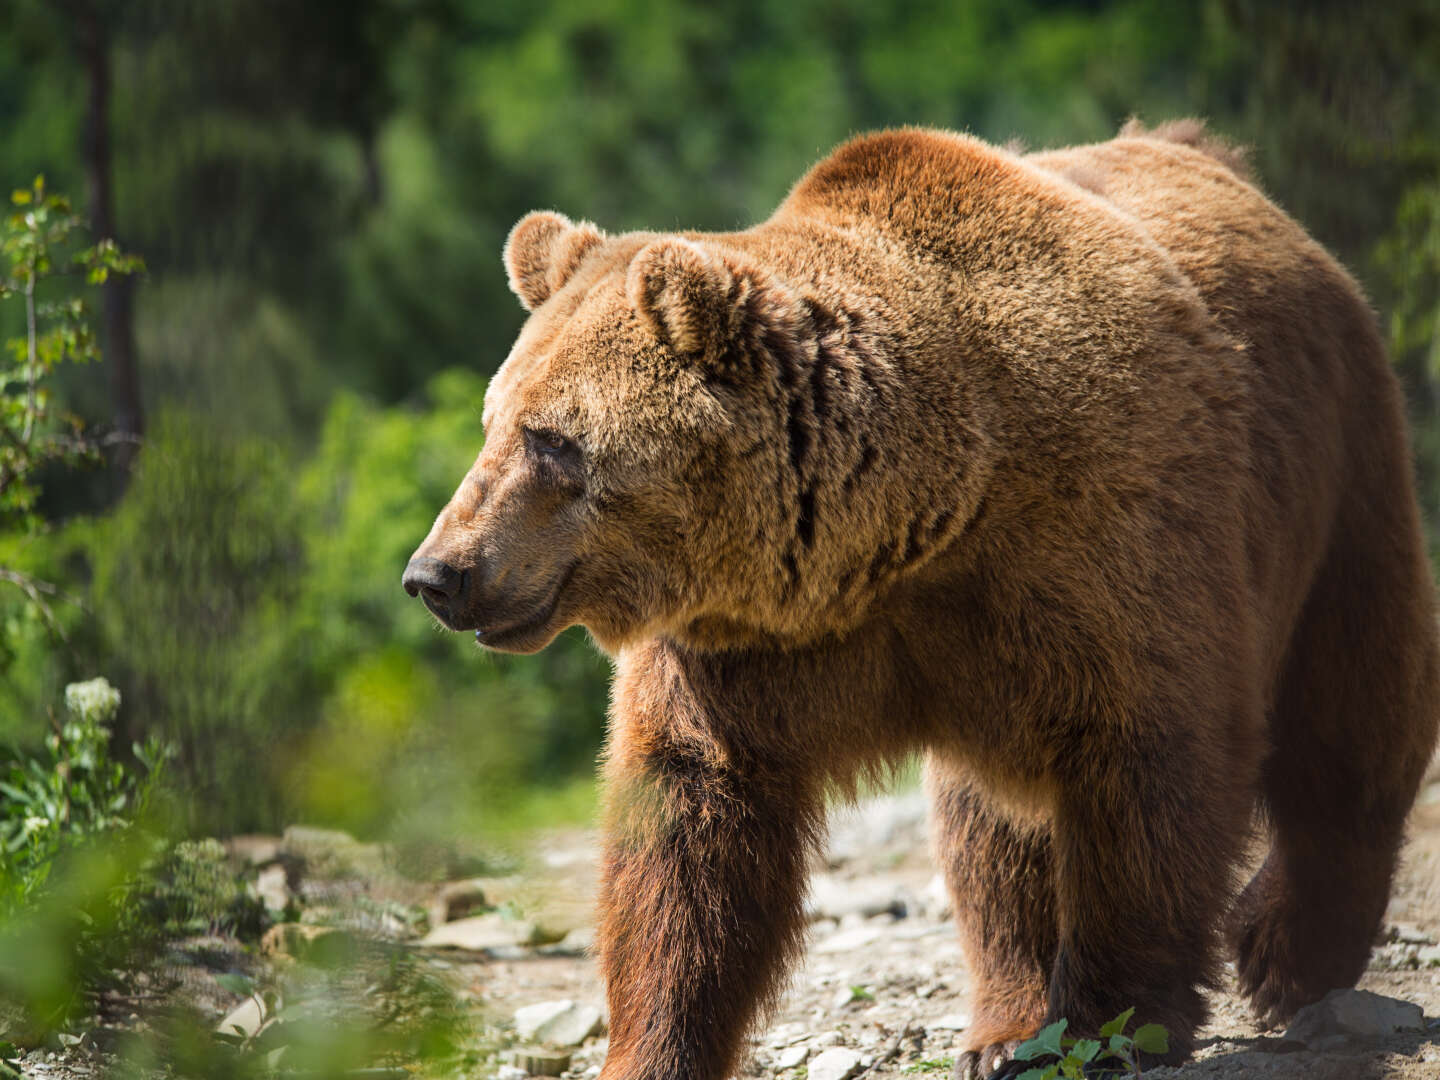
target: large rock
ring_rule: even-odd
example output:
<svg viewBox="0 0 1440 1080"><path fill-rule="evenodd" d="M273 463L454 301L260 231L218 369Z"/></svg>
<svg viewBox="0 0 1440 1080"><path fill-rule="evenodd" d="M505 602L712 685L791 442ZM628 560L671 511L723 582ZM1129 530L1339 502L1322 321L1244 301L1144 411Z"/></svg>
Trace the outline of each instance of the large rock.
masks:
<svg viewBox="0 0 1440 1080"><path fill-rule="evenodd" d="M510 919L496 913L491 913L457 920L437 926L419 942L419 946L434 948L456 948L474 951L536 945L543 942L544 936L533 921Z"/></svg>
<svg viewBox="0 0 1440 1080"><path fill-rule="evenodd" d="M603 1028L602 1014L598 1008L568 1000L561 1000L535 1004L517 1009L514 1018L516 1033L524 1040L541 1042L557 1046L578 1046Z"/></svg>
<svg viewBox="0 0 1440 1080"><path fill-rule="evenodd" d="M1399 1032L1424 1032L1426 1027L1422 1008L1416 1004L1363 991L1343 989L1332 991L1322 1000L1299 1010L1284 1037L1287 1042L1299 1042L1312 1049L1327 1049L1347 1040L1357 1038L1380 1038Z"/></svg>
<svg viewBox="0 0 1440 1080"><path fill-rule="evenodd" d="M861 1055L856 1051L840 1048L831 1048L823 1051L810 1061L807 1075L809 1080L847 1080L861 1070Z"/></svg>
<svg viewBox="0 0 1440 1080"><path fill-rule="evenodd" d="M264 866L277 860L282 855L283 841L280 837L251 834L243 834L230 837L222 842L229 856L235 861L243 866L255 867Z"/></svg>
<svg viewBox="0 0 1440 1080"><path fill-rule="evenodd" d="M386 876L384 853L380 845L361 842L343 831L300 825L286 827L283 837L280 857L289 856L303 861L305 877L326 879L356 875L371 878Z"/></svg>

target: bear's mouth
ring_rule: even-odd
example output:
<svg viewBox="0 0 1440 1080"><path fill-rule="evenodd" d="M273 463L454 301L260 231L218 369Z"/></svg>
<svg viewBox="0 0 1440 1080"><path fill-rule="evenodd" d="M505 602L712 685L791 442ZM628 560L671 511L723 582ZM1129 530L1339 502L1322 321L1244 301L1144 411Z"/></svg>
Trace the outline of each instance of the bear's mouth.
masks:
<svg viewBox="0 0 1440 1080"><path fill-rule="evenodd" d="M499 651L516 652L533 652L548 642L550 636L544 633L554 616L560 600L574 573L577 564L572 563L565 571L544 602L527 617L495 627L475 628L475 640L482 646Z"/></svg>

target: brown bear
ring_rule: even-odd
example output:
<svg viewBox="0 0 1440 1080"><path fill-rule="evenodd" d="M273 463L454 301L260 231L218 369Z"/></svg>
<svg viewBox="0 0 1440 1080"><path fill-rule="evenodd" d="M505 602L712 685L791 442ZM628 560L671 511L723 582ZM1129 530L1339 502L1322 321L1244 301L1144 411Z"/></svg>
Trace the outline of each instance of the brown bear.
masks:
<svg viewBox="0 0 1440 1080"><path fill-rule="evenodd" d="M485 396L483 451L408 566L403 583L444 622L496 650L536 651L568 625L583 624L617 665L606 770L606 838L597 948L612 1011L605 1080L725 1077L803 942L805 875L829 796L917 751L926 751L938 855L950 886L973 985L973 1021L959 1074L1013 1076L1015 1043L1060 1017L1085 1034L1127 1009L1170 1030L1170 1061L1189 1054L1227 931L1243 991L1271 1019L1357 980L1384 910L1405 819L1437 735L1437 653L1431 582L1417 519L1400 398L1368 307L1347 273L1246 179L1237 158L1189 123L1084 147L1023 157L947 131L899 130L854 139L812 168L767 222L733 234L606 233L549 212L523 218L504 249L511 286L532 314ZM1256 819L1267 829L1269 857L1243 891L1237 876Z"/></svg>

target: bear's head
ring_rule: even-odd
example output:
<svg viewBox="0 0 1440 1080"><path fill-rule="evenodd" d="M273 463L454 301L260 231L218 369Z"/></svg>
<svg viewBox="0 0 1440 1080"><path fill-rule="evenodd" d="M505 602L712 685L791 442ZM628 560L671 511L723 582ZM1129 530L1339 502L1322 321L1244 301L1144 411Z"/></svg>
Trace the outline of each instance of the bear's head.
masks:
<svg viewBox="0 0 1440 1080"><path fill-rule="evenodd" d="M876 581L945 523L900 520L883 538L866 529L912 498L874 488L888 448L868 416L843 417L847 399L882 400L887 376L882 362L852 355L850 331L724 236L635 233L609 237L593 226L541 211L518 222L503 253L511 286L531 315L485 395L483 451L405 570L404 586L452 630L473 630L483 645L515 653L539 650L566 626L582 623L608 652L655 633L724 646L814 636L835 625L836 612Z"/></svg>

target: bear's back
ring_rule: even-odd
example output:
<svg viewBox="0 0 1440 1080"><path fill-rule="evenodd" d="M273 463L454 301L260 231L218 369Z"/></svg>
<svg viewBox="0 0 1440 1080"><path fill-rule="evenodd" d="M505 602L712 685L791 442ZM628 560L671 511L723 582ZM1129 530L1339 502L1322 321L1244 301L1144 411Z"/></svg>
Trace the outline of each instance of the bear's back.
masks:
<svg viewBox="0 0 1440 1080"><path fill-rule="evenodd" d="M1340 515L1344 490L1388 490L1396 481L1385 470L1404 455L1402 407L1371 312L1346 272L1292 220L1239 174L1236 157L1181 129L1174 133L1129 133L1107 143L1022 157L955 133L911 129L858 137L815 166L761 229L846 235L858 260L872 249L907 271L906 283L889 290L893 310L926 307L924 322L966 354L966 378L976 379L985 363L1015 377L983 401L1007 424L1026 431L1052 461L1092 448L1137 476L1176 448L1241 482L1252 579L1270 621L1289 625ZM1377 527L1402 533L1411 526L1400 508ZM1076 458L1066 466L1077 476L1094 463Z"/></svg>

